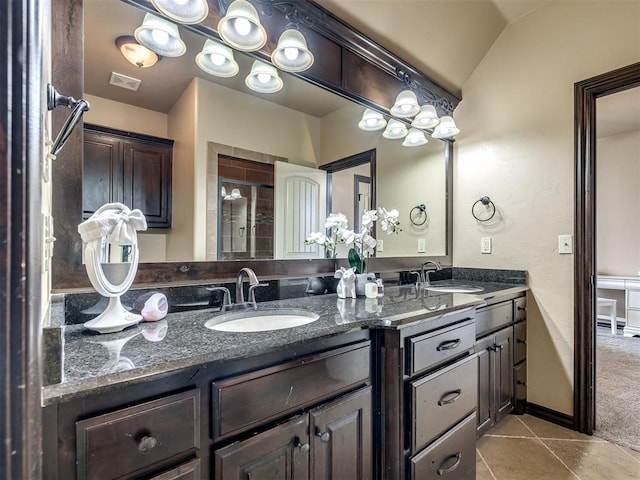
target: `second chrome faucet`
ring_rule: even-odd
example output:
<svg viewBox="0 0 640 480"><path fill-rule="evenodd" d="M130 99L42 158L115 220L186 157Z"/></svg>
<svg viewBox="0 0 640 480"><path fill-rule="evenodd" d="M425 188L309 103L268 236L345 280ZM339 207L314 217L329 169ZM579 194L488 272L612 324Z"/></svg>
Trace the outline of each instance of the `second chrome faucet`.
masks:
<svg viewBox="0 0 640 480"><path fill-rule="evenodd" d="M221 311L231 310L235 308L257 308L257 303L255 297L255 288L269 285L266 283L260 283L255 272L250 268L244 267L238 272L236 280L235 303L231 303L231 295L229 289L223 286L217 286L207 287L207 290L212 291L223 291L223 299L221 309ZM249 282L248 298L245 302L243 284L244 284L245 275Z"/></svg>

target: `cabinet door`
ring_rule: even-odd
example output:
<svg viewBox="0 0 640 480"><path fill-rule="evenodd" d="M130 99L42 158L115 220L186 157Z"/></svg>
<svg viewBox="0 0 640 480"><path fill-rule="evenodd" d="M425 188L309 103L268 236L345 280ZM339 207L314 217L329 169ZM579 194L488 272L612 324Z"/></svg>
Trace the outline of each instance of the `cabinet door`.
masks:
<svg viewBox="0 0 640 480"><path fill-rule="evenodd" d="M372 425L371 387L366 387L347 396L317 408L310 412L311 459L310 476L312 480L337 479L357 479L366 480L372 478Z"/></svg>
<svg viewBox="0 0 640 480"><path fill-rule="evenodd" d="M511 411L513 407L514 391L513 362L513 329L510 327L500 331L495 334L495 386L495 397L496 421L498 421Z"/></svg>
<svg viewBox="0 0 640 480"><path fill-rule="evenodd" d="M493 388L492 384L494 376L492 370L493 366L492 357L492 351L494 347L494 336L492 335L476 341L476 347L478 370L478 393L477 416L477 431L478 437L482 436L494 423L491 410L493 402Z"/></svg>
<svg viewBox="0 0 640 480"><path fill-rule="evenodd" d="M114 137L103 133L86 130L84 134L83 175L82 183L83 187L82 197L83 201L83 218L87 219L99 208L106 203L117 202L123 202L122 184L123 180L123 166L120 140Z"/></svg>
<svg viewBox="0 0 640 480"><path fill-rule="evenodd" d="M309 453L310 447L307 441L308 415L304 414L293 418L285 423L242 441L236 442L228 446L215 451L214 468L216 480L244 480L249 478L253 480L296 480L309 478Z"/></svg>
<svg viewBox="0 0 640 480"><path fill-rule="evenodd" d="M157 145L130 140L123 140L123 150L125 181L123 186L125 203L132 209L140 209L144 214L149 227L156 227L167 228L171 227L171 186L172 164L172 147Z"/></svg>

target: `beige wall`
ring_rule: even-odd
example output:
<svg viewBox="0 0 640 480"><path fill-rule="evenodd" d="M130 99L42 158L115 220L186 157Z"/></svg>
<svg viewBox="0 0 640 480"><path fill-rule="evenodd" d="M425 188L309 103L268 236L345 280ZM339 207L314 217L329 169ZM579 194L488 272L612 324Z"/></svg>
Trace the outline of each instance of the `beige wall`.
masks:
<svg viewBox="0 0 640 480"><path fill-rule="evenodd" d="M636 276L640 270L640 219L638 215L638 209L640 205L640 131L597 138L596 186L597 265L597 273L607 275Z"/></svg>
<svg viewBox="0 0 640 480"><path fill-rule="evenodd" d="M573 412L573 255L558 255L557 236L574 232L573 86L575 82L636 62L640 59L640 2L616 1L558 1L547 4L508 26L484 58L463 88L463 100L454 114L462 131L457 142L454 184L454 261L457 266L526 269L529 273L528 344L528 398L530 402L568 414ZM503 221L489 230L476 223L470 213L471 204L482 195L489 195L503 213ZM479 243L482 236L493 237L493 255L480 255Z"/></svg>

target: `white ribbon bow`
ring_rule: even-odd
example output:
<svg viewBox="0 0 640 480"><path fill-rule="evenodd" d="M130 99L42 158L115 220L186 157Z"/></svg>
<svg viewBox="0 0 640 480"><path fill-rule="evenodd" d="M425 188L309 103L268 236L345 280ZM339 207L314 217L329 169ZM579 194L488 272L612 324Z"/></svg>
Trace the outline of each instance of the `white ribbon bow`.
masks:
<svg viewBox="0 0 640 480"><path fill-rule="evenodd" d="M106 236L109 243L119 245L137 245L137 236L136 231L148 229L145 217L139 209L130 210L128 207L120 203L111 203L101 206L89 219L78 225L78 230L84 242L89 242Z"/></svg>

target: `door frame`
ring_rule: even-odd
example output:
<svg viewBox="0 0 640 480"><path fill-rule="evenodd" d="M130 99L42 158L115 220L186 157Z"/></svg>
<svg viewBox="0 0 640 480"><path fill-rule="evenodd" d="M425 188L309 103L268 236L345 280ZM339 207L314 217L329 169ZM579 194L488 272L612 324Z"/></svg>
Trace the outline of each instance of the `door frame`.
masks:
<svg viewBox="0 0 640 480"><path fill-rule="evenodd" d="M596 345L594 321L596 296L596 189L596 99L605 96L635 87L640 85L640 63L636 63L579 82L574 85L574 116L575 125L574 134L575 156L575 226L574 305L574 428L579 431L591 435L595 428L595 378L596 366L595 349Z"/></svg>

